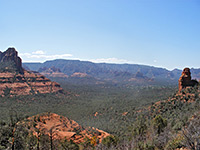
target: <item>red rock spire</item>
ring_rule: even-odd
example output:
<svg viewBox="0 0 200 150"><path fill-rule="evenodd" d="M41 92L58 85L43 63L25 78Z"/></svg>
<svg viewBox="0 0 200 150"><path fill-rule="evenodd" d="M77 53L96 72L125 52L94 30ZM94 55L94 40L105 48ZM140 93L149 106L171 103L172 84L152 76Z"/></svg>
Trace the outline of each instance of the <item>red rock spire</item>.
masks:
<svg viewBox="0 0 200 150"><path fill-rule="evenodd" d="M179 92L183 89L189 86L194 86L198 84L199 83L195 80L191 80L191 73L189 68L184 68L184 69L180 78L179 79Z"/></svg>
<svg viewBox="0 0 200 150"><path fill-rule="evenodd" d="M3 52L0 52L0 62L3 63L10 62L14 62L15 65L17 70L19 71L19 73L23 74L24 70L22 67L22 61L20 57L18 57L18 52L14 49L16 48L8 48L5 52L1 53Z"/></svg>

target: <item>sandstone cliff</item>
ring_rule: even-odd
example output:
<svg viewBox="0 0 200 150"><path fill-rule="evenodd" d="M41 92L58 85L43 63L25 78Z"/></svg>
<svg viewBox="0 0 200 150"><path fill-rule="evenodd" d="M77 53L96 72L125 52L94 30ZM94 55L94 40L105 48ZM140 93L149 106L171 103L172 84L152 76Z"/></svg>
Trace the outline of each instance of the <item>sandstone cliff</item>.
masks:
<svg viewBox="0 0 200 150"><path fill-rule="evenodd" d="M0 52L0 68L1 66L0 73L0 93L2 96L13 95L26 95L31 94L46 93L50 93L63 92L63 90L58 83L50 81L49 79L42 75L41 74L30 71L26 71L26 70L22 68L22 63L21 59L18 55L17 51L13 48L7 48L9 49L4 52Z"/></svg>
<svg viewBox="0 0 200 150"><path fill-rule="evenodd" d="M24 71L22 67L22 61L20 57L18 57L18 52L14 49L16 48L8 48L5 52L1 53L3 52L0 52L0 63L1 67L3 65L4 68L5 66L5 72L7 68L8 69L16 69L16 71L17 71L22 74L23 74L23 70ZM14 68L8 68L11 67L11 66L9 66L11 62L12 64L12 66ZM5 65L8 64L9 64L9 65ZM2 72L2 67L1 70Z"/></svg>

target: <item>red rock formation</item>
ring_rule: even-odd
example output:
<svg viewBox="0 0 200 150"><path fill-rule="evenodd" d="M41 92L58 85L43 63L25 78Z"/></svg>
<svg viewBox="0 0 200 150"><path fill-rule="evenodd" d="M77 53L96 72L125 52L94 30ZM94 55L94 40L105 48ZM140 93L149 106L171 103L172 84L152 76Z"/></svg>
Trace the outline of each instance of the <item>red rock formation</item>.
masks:
<svg viewBox="0 0 200 150"><path fill-rule="evenodd" d="M64 78L68 78L68 75L65 74L60 71L60 69L53 67L49 68L45 67L41 68L37 71L39 72L43 75L48 77L52 77L57 78L55 77Z"/></svg>
<svg viewBox="0 0 200 150"><path fill-rule="evenodd" d="M63 90L58 83L50 81L49 79L42 75L38 73L35 73L31 71L26 71L26 70L22 68L22 63L21 59L18 55L17 51L13 48L8 48L8 50L4 52L0 52L0 63L1 67L0 74L0 95L4 96L7 95L26 95L30 94L47 93L52 93L63 92Z"/></svg>
<svg viewBox="0 0 200 150"><path fill-rule="evenodd" d="M27 95L31 94L48 93L58 93L56 92L62 93L63 91L63 90L58 83L50 81L49 79L42 75L38 73L29 72L24 70L24 74L10 73L8 72L4 73L0 73L0 94L3 96L5 96L5 89L6 89L10 90L9 94L14 95Z"/></svg>
<svg viewBox="0 0 200 150"><path fill-rule="evenodd" d="M66 139L70 141L71 140L78 144L84 142L84 141L86 137L90 139L91 139L95 136L101 142L103 138L104 138L110 135L108 133L98 129L92 128L89 129L85 129L76 122L65 117L52 113L45 113L47 114L39 115L28 118L28 123L30 127L30 129L36 137L37 135L37 129L38 129L44 132L44 134L45 134L50 136L50 130L52 130L53 134L53 139ZM34 125L34 124L36 124L35 128Z"/></svg>
<svg viewBox="0 0 200 150"><path fill-rule="evenodd" d="M5 52L1 53L3 52L0 52L0 62L2 63L13 62L16 66L18 72L19 70L19 73L23 74L24 69L22 67L22 61L20 57L18 57L18 52L14 49L16 48L8 48Z"/></svg>
<svg viewBox="0 0 200 150"><path fill-rule="evenodd" d="M90 77L88 74L79 72L76 72L72 74L71 77L78 77L79 78Z"/></svg>
<svg viewBox="0 0 200 150"><path fill-rule="evenodd" d="M191 73L189 68L184 68L183 72L182 73L181 78L180 76L178 83L179 81L179 92L183 89L189 86L194 86L198 84L199 83L195 80L191 80Z"/></svg>

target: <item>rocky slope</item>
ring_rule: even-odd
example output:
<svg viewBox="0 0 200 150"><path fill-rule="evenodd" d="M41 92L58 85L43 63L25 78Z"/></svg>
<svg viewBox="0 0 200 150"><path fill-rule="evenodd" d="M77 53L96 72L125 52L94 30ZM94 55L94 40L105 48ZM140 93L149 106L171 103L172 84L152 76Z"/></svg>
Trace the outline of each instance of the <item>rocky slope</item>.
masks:
<svg viewBox="0 0 200 150"><path fill-rule="evenodd" d="M159 101L152 105L148 107L149 113L150 115L153 111L154 114L165 113L165 112L171 110L169 109L174 109L173 107L175 106L176 109L177 105L177 104L181 106L182 105L185 103L192 103L200 99L200 93L199 82L195 81L197 80L192 80L191 77L190 69L188 68L184 68L182 74L178 82L179 84L179 91L177 92L171 97L167 100Z"/></svg>
<svg viewBox="0 0 200 150"><path fill-rule="evenodd" d="M85 139L89 139L91 140L94 136L101 144L102 139L110 135L108 133L98 129L92 128L84 128L78 124L78 123L63 116L60 116L56 114L52 113L47 113L43 114L35 116L28 118L26 124L28 123L31 131L33 131L33 133L37 138L38 134L38 129L43 132L43 134L50 136L54 139L62 140L65 139L69 141L71 140L75 143L77 144L85 142Z"/></svg>
<svg viewBox="0 0 200 150"><path fill-rule="evenodd" d="M22 64L21 59L18 55L17 51L13 48L7 48L9 49L4 52L0 52L0 69L1 67L0 74L0 93L2 96L13 95L26 95L31 94L46 93L50 93L63 92L63 90L58 83L50 81L49 79L42 75L38 73L31 71L26 71L26 70L22 68Z"/></svg>
<svg viewBox="0 0 200 150"><path fill-rule="evenodd" d="M160 101L156 102L135 111L137 118L134 124L133 129L133 140L135 145L133 149L146 149L146 147L150 145L151 149L181 150L200 149L200 143L199 139L200 133L199 131L200 117L199 113L200 111L199 103L200 105L200 89L199 85L197 81L195 81L195 84L190 84L192 83L190 69L186 67L183 71L179 81L179 87L180 91L175 92L172 96L165 100ZM129 112L125 115L124 116L129 115Z"/></svg>

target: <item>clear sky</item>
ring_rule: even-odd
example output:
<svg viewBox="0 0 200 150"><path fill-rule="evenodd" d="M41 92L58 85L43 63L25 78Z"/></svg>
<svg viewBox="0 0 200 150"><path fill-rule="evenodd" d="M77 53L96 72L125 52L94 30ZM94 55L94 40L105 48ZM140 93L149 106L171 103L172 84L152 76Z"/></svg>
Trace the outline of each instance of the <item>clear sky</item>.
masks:
<svg viewBox="0 0 200 150"><path fill-rule="evenodd" d="M65 59L72 59L87 60L95 62L124 63L135 63L163 67L169 69L191 67L200 68L200 0L0 0L0 50L3 51L11 46L16 48L24 62L42 62L49 60L60 58Z"/></svg>

